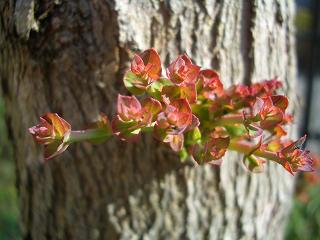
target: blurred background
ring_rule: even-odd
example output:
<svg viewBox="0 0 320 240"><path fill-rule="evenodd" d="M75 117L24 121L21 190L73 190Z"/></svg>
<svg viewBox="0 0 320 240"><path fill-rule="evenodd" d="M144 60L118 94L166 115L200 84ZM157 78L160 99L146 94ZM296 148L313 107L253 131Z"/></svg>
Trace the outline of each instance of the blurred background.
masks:
<svg viewBox="0 0 320 240"><path fill-rule="evenodd" d="M302 109L300 131L300 135L308 133L308 148L314 152L320 154L320 122L318 119L320 111L320 80L320 0L296 0L297 7L296 18L296 26L298 65L298 80L299 84L297 94L298 92ZM294 203L287 227L285 239L320 239L320 184L319 169L312 174L300 174L298 178ZM15 239L19 239L19 227L18 220L19 216L17 196L15 185L15 172L12 148L8 138L4 114L5 109L0 95L0 201L0 240ZM318 162L318 169L320 168Z"/></svg>
<svg viewBox="0 0 320 240"><path fill-rule="evenodd" d="M320 0L296 0L297 9L296 16L296 40L298 63L298 93L302 108L300 123L300 135L307 134L308 138L306 147L315 153L320 154L320 123L319 119L320 107L320 54ZM307 173L299 175L296 187L296 193L294 203L287 227L285 239L320 239L320 179L319 172L320 166L319 159L316 163L316 170L313 174Z"/></svg>

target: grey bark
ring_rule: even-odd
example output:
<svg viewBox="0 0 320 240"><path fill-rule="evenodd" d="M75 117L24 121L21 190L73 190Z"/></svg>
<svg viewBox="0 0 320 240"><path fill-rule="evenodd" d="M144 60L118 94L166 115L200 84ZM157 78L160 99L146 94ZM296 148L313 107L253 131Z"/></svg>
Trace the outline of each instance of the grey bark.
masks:
<svg viewBox="0 0 320 240"><path fill-rule="evenodd" d="M77 129L94 119L101 110L111 116L115 111L115 100L118 92L126 93L120 79L134 52L153 47L159 50L163 60L167 63L180 53L187 52L197 64L217 69L221 74L224 85L242 82L248 83L277 76L284 81L286 91L292 100L296 67L295 63L293 25L294 6L292 0L251 0L245 1L223 0L189 0L109 1L8 0L0 2L0 74L1 90L5 100L9 130L14 147L23 239L281 239L291 201L294 180L282 168L270 163L263 174L250 174L243 169L240 156L231 153L226 157L221 168L213 168L209 166L194 167L179 162L178 157L165 147L161 146L149 136L144 136L139 143L123 143L117 140L111 140L106 144L95 146L85 143L72 146L61 156L45 164L41 163L42 151L27 133L27 128L37 123L38 116L48 111L59 113Z"/></svg>

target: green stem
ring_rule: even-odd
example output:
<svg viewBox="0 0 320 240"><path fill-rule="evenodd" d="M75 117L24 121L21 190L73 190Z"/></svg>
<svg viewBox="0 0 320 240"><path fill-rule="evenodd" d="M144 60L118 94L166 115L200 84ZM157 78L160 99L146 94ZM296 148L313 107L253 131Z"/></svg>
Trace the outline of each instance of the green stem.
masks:
<svg viewBox="0 0 320 240"><path fill-rule="evenodd" d="M231 114L233 115L228 115L222 116L222 117L218 119L213 121L213 125L216 126L222 126L238 124L243 124L243 118L242 114Z"/></svg>
<svg viewBox="0 0 320 240"><path fill-rule="evenodd" d="M112 135L107 131L105 131L105 129L98 128L96 129L92 129L75 131L71 131L70 135L69 136L66 140L65 143L69 144L77 142L88 141L102 141L107 139Z"/></svg>
<svg viewBox="0 0 320 240"><path fill-rule="evenodd" d="M241 101L239 102L233 106L233 109L229 109L224 107L220 110L217 111L213 113L214 118L217 118L230 113L236 112L241 109L246 107L246 105L244 101ZM217 99L216 101L218 101Z"/></svg>
<svg viewBox="0 0 320 240"><path fill-rule="evenodd" d="M254 145L248 142L240 141L231 141L228 147L228 149L242 153L246 155L250 154L254 149L255 147ZM257 150L253 152L253 155L264 158L269 159L269 160L278 162L279 160L279 159L276 153L270 151L257 149Z"/></svg>
<svg viewBox="0 0 320 240"><path fill-rule="evenodd" d="M242 114L230 114L221 117L218 119L213 121L213 123L211 123L211 126L215 127L216 126L228 126L236 124L244 124L245 122ZM247 120L247 123L257 122L261 120L259 116L255 116L257 117L247 117L246 122Z"/></svg>

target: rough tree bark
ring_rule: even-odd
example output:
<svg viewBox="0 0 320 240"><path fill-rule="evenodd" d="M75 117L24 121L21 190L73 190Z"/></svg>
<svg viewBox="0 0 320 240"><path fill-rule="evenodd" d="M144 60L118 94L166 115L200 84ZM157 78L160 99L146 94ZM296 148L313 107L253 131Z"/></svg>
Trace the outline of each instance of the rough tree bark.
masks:
<svg viewBox="0 0 320 240"><path fill-rule="evenodd" d="M179 162L178 157L165 147L161 147L149 136L143 137L140 143L123 143L115 139L99 146L80 144L73 146L61 156L45 164L41 164L42 150L34 144L26 128L35 124L39 116L48 111L58 112L78 128L93 120L101 110L111 116L115 111L115 102L117 92L126 93L121 82L121 77L133 52L155 47L167 63L180 53L187 52L197 64L218 69L226 87L232 83L256 81L277 76L285 82L286 90L292 99L295 76L295 65L293 27L294 6L292 0L251 0L245 1L223 0L168 0L122 1L56 0L7 0L0 2L0 72L1 90L5 100L9 130L14 146L23 238L28 239L262 239L281 239L291 200L294 180L282 168L273 164L268 164L265 173L254 175L247 173L240 164L240 156L229 153L220 169L206 166L196 168Z"/></svg>

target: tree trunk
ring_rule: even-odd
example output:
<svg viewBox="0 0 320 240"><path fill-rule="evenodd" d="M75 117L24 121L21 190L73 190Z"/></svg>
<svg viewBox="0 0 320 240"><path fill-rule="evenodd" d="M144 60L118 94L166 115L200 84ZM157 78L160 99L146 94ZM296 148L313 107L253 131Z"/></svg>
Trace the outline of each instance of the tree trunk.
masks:
<svg viewBox="0 0 320 240"><path fill-rule="evenodd" d="M162 146L148 135L143 137L139 143L124 143L114 139L98 146L83 143L72 146L62 156L42 164L42 149L34 143L26 129L38 122L38 117L49 111L59 113L77 129L94 119L101 110L111 116L114 112L117 92L125 93L121 78L134 52L153 47L158 49L163 60L168 63L180 53L187 52L199 66L215 68L220 72L224 85L228 86L232 83L257 81L277 76L284 81L288 94L293 98L295 70L293 15L294 11L293 0L251 0L245 1L223 0L165 0L132 1L46 0L9 0L0 2L0 74L1 90L5 100L9 132L14 145L23 239L281 239L290 206L294 180L281 167L268 163L265 172L260 174L250 174L243 169L240 155L230 154L225 158L221 168L206 166L196 167L180 163L177 156L166 147Z"/></svg>

